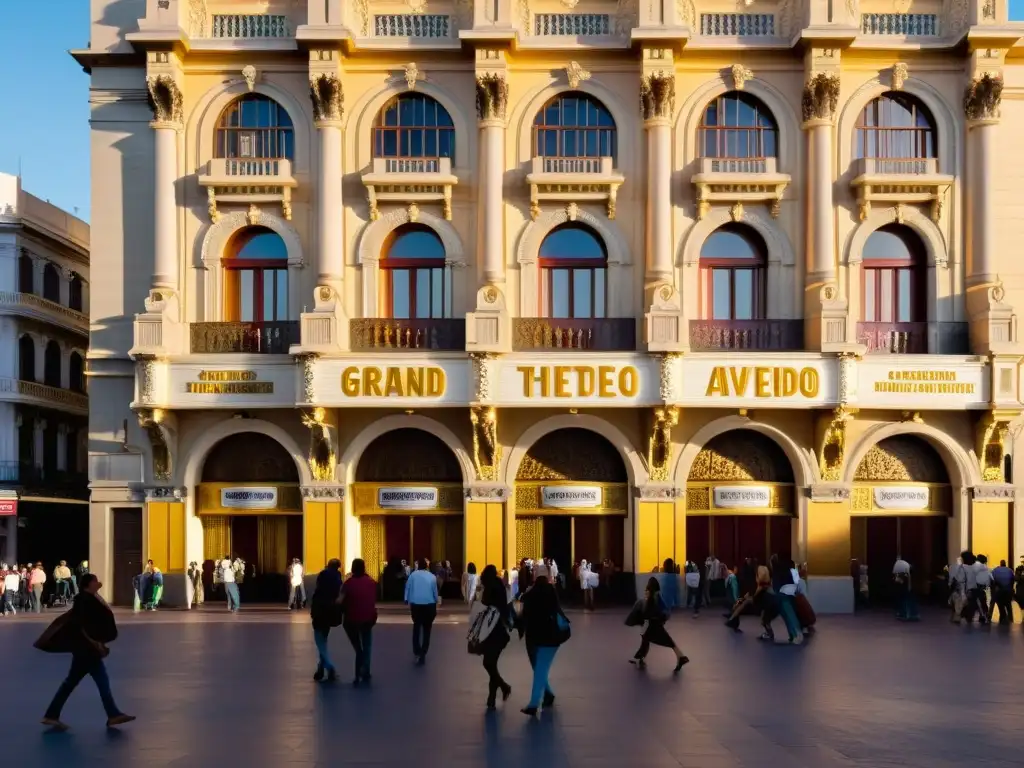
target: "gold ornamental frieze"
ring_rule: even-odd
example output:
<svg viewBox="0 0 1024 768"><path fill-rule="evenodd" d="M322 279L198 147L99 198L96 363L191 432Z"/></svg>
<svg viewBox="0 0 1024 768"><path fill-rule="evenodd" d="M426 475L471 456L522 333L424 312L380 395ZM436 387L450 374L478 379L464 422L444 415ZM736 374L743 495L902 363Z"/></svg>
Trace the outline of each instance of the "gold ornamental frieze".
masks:
<svg viewBox="0 0 1024 768"><path fill-rule="evenodd" d="M462 514L464 507L465 494L461 484L451 483L380 483L358 482L353 484L354 514L360 516L414 515L420 516Z"/></svg>
<svg viewBox="0 0 1024 768"><path fill-rule="evenodd" d="M796 514L795 499L795 487L791 484L752 482L738 482L734 484L716 483L699 483L691 481L687 483L685 494L686 513L696 515L792 515Z"/></svg>

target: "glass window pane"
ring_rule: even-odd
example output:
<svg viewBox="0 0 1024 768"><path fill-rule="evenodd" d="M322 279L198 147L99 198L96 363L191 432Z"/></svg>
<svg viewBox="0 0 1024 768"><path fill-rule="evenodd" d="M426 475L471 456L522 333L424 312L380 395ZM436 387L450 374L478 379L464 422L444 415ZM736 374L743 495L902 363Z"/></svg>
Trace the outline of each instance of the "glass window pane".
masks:
<svg viewBox="0 0 1024 768"><path fill-rule="evenodd" d="M277 276L277 314L275 320L289 320L288 305L288 270L277 270L276 274Z"/></svg>
<svg viewBox="0 0 1024 768"><path fill-rule="evenodd" d="M251 270L241 270L239 284L239 320L243 322L250 322L254 320L254 307L253 303L254 293L254 272Z"/></svg>
<svg viewBox="0 0 1024 768"><path fill-rule="evenodd" d="M912 322L916 319L912 313L912 293L911 280L912 274L911 270L905 269L897 270L898 285L897 306L897 322Z"/></svg>
<svg viewBox="0 0 1024 768"><path fill-rule="evenodd" d="M256 229L245 231L240 235L240 240L233 241L239 244L235 257L239 259L255 259L284 260L288 257L287 248L282 238L274 232Z"/></svg>
<svg viewBox="0 0 1024 768"><path fill-rule="evenodd" d="M423 269L415 270L416 282L416 307L415 316L418 318L429 318L431 306L431 270Z"/></svg>
<svg viewBox="0 0 1024 768"><path fill-rule="evenodd" d="M754 292L754 270L735 270L734 275L734 301L735 305L733 319L740 320L754 320L755 297Z"/></svg>
<svg viewBox="0 0 1024 768"><path fill-rule="evenodd" d="M592 280L591 270L578 269L573 271L572 277L573 281L573 307L572 316L579 318L591 318L592 304L591 300Z"/></svg>
<svg viewBox="0 0 1024 768"><path fill-rule="evenodd" d="M719 259L724 258L761 260L763 245L755 240L758 236L752 232L744 230L723 228L715 231L706 239L701 249L701 258Z"/></svg>
<svg viewBox="0 0 1024 768"><path fill-rule="evenodd" d="M592 270L594 277L594 306L593 317L598 318L603 318L607 316L606 309L606 270L602 268Z"/></svg>
<svg viewBox="0 0 1024 768"><path fill-rule="evenodd" d="M567 226L553 230L541 243L540 258L570 258L604 260L606 256L601 242L590 230L577 226Z"/></svg>
<svg viewBox="0 0 1024 768"><path fill-rule="evenodd" d="M383 149L382 156L387 157L392 157L398 155L398 144L397 133L390 131L386 131L383 135Z"/></svg>
<svg viewBox="0 0 1024 768"><path fill-rule="evenodd" d="M410 279L409 270L400 269L398 270L391 270L391 281L392 297L391 317L401 319L408 319L410 316Z"/></svg>
<svg viewBox="0 0 1024 768"><path fill-rule="evenodd" d="M911 247L912 238L917 236L903 227L890 225L876 230L869 235L863 247L863 258L870 259L904 260L913 263L915 254Z"/></svg>
<svg viewBox="0 0 1024 768"><path fill-rule="evenodd" d="M867 269L864 273L864 322L877 322L876 291L876 270Z"/></svg>
<svg viewBox="0 0 1024 768"><path fill-rule="evenodd" d="M889 323L894 322L893 291L893 270L880 270L878 276L880 283L879 321Z"/></svg>
<svg viewBox="0 0 1024 768"><path fill-rule="evenodd" d="M444 299L444 268L436 268L430 271L432 272L431 285L432 293L430 317L435 318L442 318L445 316Z"/></svg>
<svg viewBox="0 0 1024 768"><path fill-rule="evenodd" d="M568 270L562 269L551 270L551 317L556 318L565 318L569 317L569 274Z"/></svg>
<svg viewBox="0 0 1024 768"><path fill-rule="evenodd" d="M725 269L714 269L712 273L712 307L711 320L731 320L730 293L730 271Z"/></svg>
<svg viewBox="0 0 1024 768"><path fill-rule="evenodd" d="M261 275L262 279L261 294L262 292L262 314L261 319L264 321L272 321L275 316L274 300L276 293L276 287L274 277L274 271L268 270L263 270Z"/></svg>
<svg viewBox="0 0 1024 768"><path fill-rule="evenodd" d="M387 251L387 258L398 259L445 259L444 247L439 237L432 231L421 229L403 230L395 237Z"/></svg>

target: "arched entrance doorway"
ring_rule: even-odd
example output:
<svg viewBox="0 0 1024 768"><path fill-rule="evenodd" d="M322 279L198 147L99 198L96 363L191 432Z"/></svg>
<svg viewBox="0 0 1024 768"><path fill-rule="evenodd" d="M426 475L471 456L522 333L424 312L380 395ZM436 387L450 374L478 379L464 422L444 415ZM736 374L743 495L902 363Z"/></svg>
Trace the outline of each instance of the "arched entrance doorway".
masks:
<svg viewBox="0 0 1024 768"><path fill-rule="evenodd" d="M441 590L449 596L457 596L464 563L463 477L458 459L446 443L431 433L416 428L402 428L385 433L369 444L357 462L353 495L355 515L360 519L362 553L369 572L380 580L384 599L402 600L404 593L404 573L402 561L410 565L418 558L429 558L432 569L447 560L451 565L451 577Z"/></svg>
<svg viewBox="0 0 1024 768"><path fill-rule="evenodd" d="M752 430L739 429L717 435L701 449L691 465L686 488L686 555L688 560L701 563L712 555L729 567L737 566L746 558L753 558L765 564L773 554L789 559L792 549L792 525L795 515L794 477L791 465L782 448L769 437Z"/></svg>
<svg viewBox="0 0 1024 768"><path fill-rule="evenodd" d="M892 596L892 571L895 560L900 557L911 564L913 588L919 596L944 600L944 591L938 581L946 564L949 520L952 514L952 493L946 466L940 455L925 439L912 435L898 435L884 439L869 449L855 471L852 495L851 557L868 566L869 595L871 602L888 602Z"/></svg>
<svg viewBox="0 0 1024 768"><path fill-rule="evenodd" d="M273 438L260 433L244 432L231 435L218 442L206 457L196 495L196 513L202 520L203 534L204 581L211 589L214 564L225 556L239 557L246 562L245 576L239 587L243 602L278 602L285 605L288 598L287 566L293 557L303 557L303 521L299 477L293 457Z"/></svg>
<svg viewBox="0 0 1024 768"><path fill-rule="evenodd" d="M626 467L617 449L603 436L583 428L563 428L549 433L539 439L528 449L517 470L515 495L516 515L516 560L552 557L570 589L579 589L578 581L571 578L575 566L584 559L593 564L595 569L604 564L600 586L609 587L615 572L622 569L624 561L625 527L628 515L628 480Z"/></svg>

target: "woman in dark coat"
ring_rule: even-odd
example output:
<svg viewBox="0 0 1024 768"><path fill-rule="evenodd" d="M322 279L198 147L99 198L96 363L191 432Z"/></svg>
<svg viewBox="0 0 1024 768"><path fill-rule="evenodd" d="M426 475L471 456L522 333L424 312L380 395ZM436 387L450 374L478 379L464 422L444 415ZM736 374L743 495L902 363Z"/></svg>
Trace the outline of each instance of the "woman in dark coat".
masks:
<svg viewBox="0 0 1024 768"><path fill-rule="evenodd" d="M540 706L549 707L553 705L555 698L548 681L549 673L559 646L568 639L568 621L561 610L555 589L544 575L539 575L530 589L521 597L522 609L519 627L520 638L525 637L528 656L534 671L530 703L520 711L529 716L535 716Z"/></svg>
<svg viewBox="0 0 1024 768"><path fill-rule="evenodd" d="M324 679L326 671L327 682L334 682L337 677L335 668L330 658L328 648L328 638L331 628L340 626L342 617L342 608L339 601L342 585L341 562L337 559L331 559L324 570L318 574L315 589L310 602L310 609L314 639L318 654L318 663L313 679L318 682Z"/></svg>
<svg viewBox="0 0 1024 768"><path fill-rule="evenodd" d="M115 704L111 691L109 679L103 660L109 653L107 645L117 638L116 623L112 611L98 593L102 585L94 574L86 574L79 585L80 591L75 599L67 619L50 639L52 643L46 647L36 644L46 650L72 653L72 661L70 670L46 711L41 723L57 730L66 730L67 726L59 720L63 707L74 690L86 675L92 676L97 686L107 717L107 726L112 727L133 721L136 717L122 713Z"/></svg>
<svg viewBox="0 0 1024 768"><path fill-rule="evenodd" d="M482 588L480 600L483 606L496 609L500 618L495 626L481 643L483 665L489 676L488 698L486 703L487 709L494 709L496 705L496 694L500 690L504 701L508 699L511 692L511 686L502 678L498 669L498 659L508 643L510 626L508 622L510 615L507 590L498 575L495 565L487 565L481 573L480 580Z"/></svg>
<svg viewBox="0 0 1024 768"><path fill-rule="evenodd" d="M664 647L670 648L674 651L677 660L674 672L678 672L689 660L681 651L667 632L665 628L665 623L670 615L668 608L661 595L660 585L657 579L653 576L649 579L646 589L642 609L642 618L644 622L644 630L641 636L641 645L630 662L636 664L638 668L644 668L646 664L645 660L652 644Z"/></svg>

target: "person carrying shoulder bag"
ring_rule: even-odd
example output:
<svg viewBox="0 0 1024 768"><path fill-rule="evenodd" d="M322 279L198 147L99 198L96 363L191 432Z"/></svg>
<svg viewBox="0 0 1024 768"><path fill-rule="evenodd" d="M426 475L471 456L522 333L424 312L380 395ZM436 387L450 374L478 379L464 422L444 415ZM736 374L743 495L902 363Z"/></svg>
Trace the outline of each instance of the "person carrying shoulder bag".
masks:
<svg viewBox="0 0 1024 768"><path fill-rule="evenodd" d="M536 715L541 705L546 708L553 705L555 698L549 683L549 674L558 648L571 637L570 623L563 613L553 586L548 582L547 576L537 576L533 586L522 598L523 609L520 619L519 632L521 638L525 636L527 652L534 670L530 703L520 711L531 717Z"/></svg>

